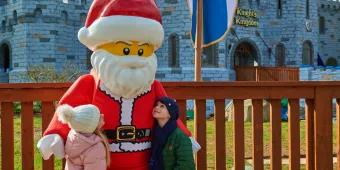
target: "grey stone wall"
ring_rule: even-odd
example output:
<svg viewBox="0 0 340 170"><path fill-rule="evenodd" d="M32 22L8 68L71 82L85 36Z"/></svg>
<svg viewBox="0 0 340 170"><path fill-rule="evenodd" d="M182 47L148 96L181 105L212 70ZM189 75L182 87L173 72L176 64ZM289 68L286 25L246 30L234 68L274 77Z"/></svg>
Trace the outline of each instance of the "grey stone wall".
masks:
<svg viewBox="0 0 340 170"><path fill-rule="evenodd" d="M340 2L338 1L330 1L324 0L319 3L318 12L320 17L324 17L325 24L325 28L324 33L320 33L319 36L319 53L326 65L326 63L327 59L331 58L335 58L337 61L338 65L340 65L340 33L339 29L340 25Z"/></svg>
<svg viewBox="0 0 340 170"><path fill-rule="evenodd" d="M257 64L263 66L275 66L276 46L281 42L285 47L286 60L285 66L300 66L302 62L303 41L311 41L313 48L314 65L315 64L318 51L325 60L330 57L339 58L340 35L337 29L340 21L339 2L310 0L310 18L306 18L306 0L297 1L289 0L282 0L282 17L277 17L278 0L240 0L239 8L257 10L259 27L245 27L237 25L233 26L235 34L229 32L223 41L218 44L218 59L215 67L202 67L202 74L203 80L235 80L234 66L235 58L234 53L239 44L246 42L252 45L257 56ZM8 0L8 4L0 4L0 45L4 43L10 45L11 61L9 76L9 82L27 81L21 75L25 73L29 65L42 64L55 66L59 69L67 61L77 64L83 69L87 70L87 49L77 40L77 32L84 23L85 17L92 0L87 0L86 4L80 5L82 0L63 0L49 1L27 0ZM194 50L190 36L191 20L186 0L155 0L162 12L165 37L162 47L156 52L159 66L156 77L163 81L194 80ZM179 50L179 67L169 67L169 35L178 34ZM326 33L319 36L318 15L326 17ZM309 30L306 29L306 22L311 25ZM2 20L6 24L2 32ZM65 21L65 11L67 15L67 21Z"/></svg>
<svg viewBox="0 0 340 170"><path fill-rule="evenodd" d="M11 56L11 63L9 75L9 82L15 82L28 81L23 78L27 69L31 65L42 65L40 64L55 66L56 69L62 69L66 61L76 64L82 69L87 69L86 62L86 48L80 44L77 38L77 31L83 26L85 17L91 2L90 0L85 4L81 4L81 0L70 0L64 4L62 0L50 1L22 0L17 0L16 2L10 1L5 5L0 6L0 21L5 21L6 25L6 29L0 33L0 43L4 43L4 42L10 46Z"/></svg>

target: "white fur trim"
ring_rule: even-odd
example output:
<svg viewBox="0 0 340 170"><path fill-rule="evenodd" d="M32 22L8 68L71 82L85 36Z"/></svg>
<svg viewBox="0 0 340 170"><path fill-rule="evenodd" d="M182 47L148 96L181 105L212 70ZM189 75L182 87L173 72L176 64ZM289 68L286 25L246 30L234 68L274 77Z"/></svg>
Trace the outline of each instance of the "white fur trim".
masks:
<svg viewBox="0 0 340 170"><path fill-rule="evenodd" d="M103 82L101 82L99 87L100 87L101 90L111 97L118 101L120 101L120 99L123 98L112 93L109 89L110 88L107 88ZM141 93L134 97L132 98L136 98L141 96L151 91L151 85L149 88L144 91L141 92Z"/></svg>
<svg viewBox="0 0 340 170"><path fill-rule="evenodd" d="M103 82L100 82L100 86L99 86L101 90L111 97L118 101L120 101L120 98L122 97L114 95L104 84Z"/></svg>
<svg viewBox="0 0 340 170"><path fill-rule="evenodd" d="M115 15L117 16L113 16L103 17L99 18L91 24L88 28L84 27L80 29L78 33L78 37L81 43L82 43L92 50L93 50L98 46L109 42L118 41L133 41L146 42L154 45L157 50L161 45L164 38L164 31L162 26L159 22L152 19L145 18L143 17Z"/></svg>
<svg viewBox="0 0 340 170"><path fill-rule="evenodd" d="M121 125L131 125L132 121L132 110L134 102L134 99L128 99L122 98L121 111L121 121L120 119Z"/></svg>
<svg viewBox="0 0 340 170"><path fill-rule="evenodd" d="M149 142L130 142L112 143L110 144L111 152L136 152L146 150L151 148L151 142L147 141Z"/></svg>

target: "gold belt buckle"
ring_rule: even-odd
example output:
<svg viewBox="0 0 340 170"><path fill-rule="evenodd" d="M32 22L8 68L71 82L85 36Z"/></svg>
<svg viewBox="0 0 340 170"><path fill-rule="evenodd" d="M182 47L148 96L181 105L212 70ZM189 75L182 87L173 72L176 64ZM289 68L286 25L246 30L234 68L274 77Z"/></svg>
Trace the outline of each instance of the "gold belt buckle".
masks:
<svg viewBox="0 0 340 170"><path fill-rule="evenodd" d="M135 126L125 125L127 126L123 125L125 126L119 126L117 129L117 140L121 141L125 141L134 140L135 138L136 130Z"/></svg>

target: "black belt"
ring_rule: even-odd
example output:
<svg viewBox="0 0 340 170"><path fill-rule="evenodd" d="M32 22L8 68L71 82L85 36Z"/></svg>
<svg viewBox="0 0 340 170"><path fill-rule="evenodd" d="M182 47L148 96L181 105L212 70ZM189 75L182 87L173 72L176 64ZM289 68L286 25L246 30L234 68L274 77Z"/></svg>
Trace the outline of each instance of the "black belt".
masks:
<svg viewBox="0 0 340 170"><path fill-rule="evenodd" d="M136 129L134 126L125 125L117 127L117 129L112 129L104 130L104 132L109 140L125 141L129 141L137 139L142 139L142 138L151 136L151 129Z"/></svg>

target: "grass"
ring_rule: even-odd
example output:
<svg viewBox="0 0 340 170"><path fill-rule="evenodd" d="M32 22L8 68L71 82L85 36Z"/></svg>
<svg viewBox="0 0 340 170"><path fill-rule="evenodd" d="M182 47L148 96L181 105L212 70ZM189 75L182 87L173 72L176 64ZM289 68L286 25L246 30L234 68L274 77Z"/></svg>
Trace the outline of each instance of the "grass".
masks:
<svg viewBox="0 0 340 170"><path fill-rule="evenodd" d="M21 169L21 125L20 116L16 115L14 119L14 152L15 156L14 161L14 169ZM214 169L215 152L214 143L214 125L213 121L207 121L207 157L208 169ZM233 160L233 122L226 122L226 155L227 165L228 169L232 168ZM252 155L252 128L250 122L245 122L244 126L245 134L245 159L251 159ZM264 156L269 158L270 152L269 148L270 146L270 123L263 123ZM288 157L288 122L282 122L282 157ZM306 151L305 136L305 121L300 121L300 151L301 155L305 155ZM41 116L34 116L34 140L35 146L37 142L41 137ZM42 169L42 159L40 154L36 147L34 146L34 169L38 170ZM56 159L55 164L55 169L57 170L61 169L61 161ZM333 135L333 152L334 154L336 149L335 142L337 136ZM193 121L188 121L188 127L193 133ZM265 165L265 169L269 169L271 167L269 165ZM283 169L288 169L288 165L283 165ZM335 135L335 126L333 126L333 133ZM0 155L0 168L1 166L1 154ZM300 169L304 169L304 165L302 165Z"/></svg>

